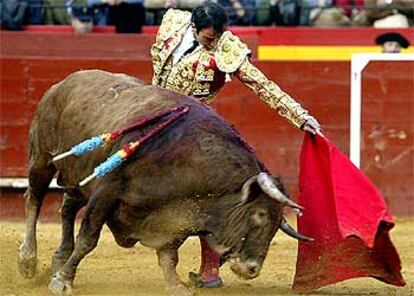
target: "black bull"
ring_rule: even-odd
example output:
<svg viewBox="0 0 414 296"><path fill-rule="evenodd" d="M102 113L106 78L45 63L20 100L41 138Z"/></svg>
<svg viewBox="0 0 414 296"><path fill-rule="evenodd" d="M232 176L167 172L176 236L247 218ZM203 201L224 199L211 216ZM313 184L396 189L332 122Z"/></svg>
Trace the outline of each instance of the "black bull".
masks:
<svg viewBox="0 0 414 296"><path fill-rule="evenodd" d="M54 272L49 288L56 294L70 294L77 266L85 255L95 248L104 222L108 225L119 245L130 248L137 242L156 249L160 267L163 271L170 293L174 295L191 293L178 277L175 268L178 261L178 249L188 236L203 236L214 250L228 257L233 271L245 280L257 276L268 251L269 245L278 228L301 239L284 221L281 208L285 205L299 208L283 194L281 184L267 174L265 169L253 152L234 129L210 108L190 98L143 83L129 76L93 70L74 73L48 90L39 104L31 126L30 139L29 187L26 193L26 232L19 256L19 270L26 278L35 275L37 259L36 223L44 196L53 177L58 171L58 182L65 190L62 212L62 241L53 258L52 265ZM120 168L104 177L96 179L81 187L77 184L91 173L93 169L125 144L154 127L155 123L124 135L116 141L86 155L72 156L52 163L52 158L90 137L119 129L130 124L143 117L170 109L178 106L190 106L189 113L148 141L128 160ZM75 244L73 227L76 214L85 204L86 210Z"/></svg>

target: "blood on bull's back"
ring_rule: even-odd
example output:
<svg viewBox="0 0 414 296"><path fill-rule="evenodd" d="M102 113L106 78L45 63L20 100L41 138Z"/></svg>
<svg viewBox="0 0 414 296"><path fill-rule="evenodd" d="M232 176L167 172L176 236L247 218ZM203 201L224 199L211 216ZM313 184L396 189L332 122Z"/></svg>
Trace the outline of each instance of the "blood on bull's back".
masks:
<svg viewBox="0 0 414 296"><path fill-rule="evenodd" d="M190 98L143 83L129 76L109 73L103 71L93 70L76 72L52 88L39 105L32 128L30 142L40 150L38 154L56 155L65 151L88 138L113 131L129 125L141 118L178 106L186 105L190 107L190 112L185 115L185 119L174 123L164 131L148 141L132 158L135 163L138 159L138 167L143 163L148 163L152 166L165 167L171 166L171 177L180 174L180 178L197 179L203 174L203 183L212 182L204 177L211 172L216 179L231 184L231 176L225 173L228 168L235 173L240 172L248 176L263 169L257 166L257 158L234 129L210 108ZM74 186L101 162L127 142L155 126L151 124L141 129L127 134L118 142L109 144L87 155L65 159L54 164L60 172L62 185ZM185 162L187 172L180 172L180 161ZM225 184L210 184L214 188L223 188ZM217 179L221 172L226 175ZM194 171L188 171L191 165ZM232 166L225 169L226 164ZM251 167L247 168L248 163Z"/></svg>

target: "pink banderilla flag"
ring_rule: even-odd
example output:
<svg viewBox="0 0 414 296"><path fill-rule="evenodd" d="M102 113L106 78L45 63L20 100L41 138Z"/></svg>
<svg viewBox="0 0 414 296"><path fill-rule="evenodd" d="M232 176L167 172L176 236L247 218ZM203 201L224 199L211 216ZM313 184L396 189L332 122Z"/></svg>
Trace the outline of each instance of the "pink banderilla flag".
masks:
<svg viewBox="0 0 414 296"><path fill-rule="evenodd" d="M398 254L390 239L388 232L394 225L393 219L381 194L366 176L356 167L351 163L349 159L324 136L312 136L307 134L304 139L300 159L300 168L299 183L300 191L298 203L305 208L304 215L298 218L298 229L300 233L315 239L311 242L299 241L298 255L293 289L297 291L308 291L351 278L362 277L372 277L389 284L400 286L406 285L401 274L401 266Z"/></svg>

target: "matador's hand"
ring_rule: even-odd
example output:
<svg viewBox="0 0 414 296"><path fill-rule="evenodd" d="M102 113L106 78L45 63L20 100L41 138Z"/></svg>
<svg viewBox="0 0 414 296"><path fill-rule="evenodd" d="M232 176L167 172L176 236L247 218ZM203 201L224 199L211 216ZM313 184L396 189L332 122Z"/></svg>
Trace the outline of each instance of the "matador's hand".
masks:
<svg viewBox="0 0 414 296"><path fill-rule="evenodd" d="M317 120L313 117L311 117L303 124L302 128L303 130L311 133L315 135L320 133L321 131L321 127Z"/></svg>

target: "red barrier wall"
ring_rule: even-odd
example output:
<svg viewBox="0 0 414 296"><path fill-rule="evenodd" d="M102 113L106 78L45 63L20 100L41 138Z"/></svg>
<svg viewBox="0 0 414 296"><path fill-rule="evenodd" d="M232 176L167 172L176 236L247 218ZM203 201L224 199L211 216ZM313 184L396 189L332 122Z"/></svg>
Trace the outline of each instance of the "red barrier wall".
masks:
<svg viewBox="0 0 414 296"><path fill-rule="evenodd" d="M380 34L385 33L390 31L390 29L381 29L370 27L351 28L347 27L327 28L301 27L278 27L256 26L250 27L229 27L229 30L242 38L253 36L258 38L261 45L354 45L373 45L375 38ZM25 32L62 33L69 35L73 33L72 27L67 25L53 26L55 25L30 25L25 27ZM414 41L414 28L395 28L391 31L404 35L413 45ZM92 29L94 33L102 33L106 34L115 33L115 26L96 26ZM153 35L158 31L158 26L143 26L143 35Z"/></svg>
<svg viewBox="0 0 414 296"><path fill-rule="evenodd" d="M123 36L112 34L93 34L81 37L67 35L58 37L54 34L20 33L7 32L7 39L2 32L2 49L1 56L0 155L1 177L25 176L27 172L27 132L37 103L46 89L72 72L81 69L99 69L130 74L146 81L150 80L152 72L146 49L151 40L147 35ZM414 63L373 63L364 71L363 96L362 168L382 191L389 202L393 213L403 215L414 215L414 147L413 137L414 131ZM327 135L339 148L348 154L349 136L349 114L350 64L346 62L257 62L259 66L268 77L273 79L286 91L301 102L322 124ZM303 134L272 112L246 88L236 80L225 87L214 105L223 116L234 124L272 172L281 176L293 196L297 193L298 158ZM258 39L253 36L249 42L253 48Z"/></svg>

